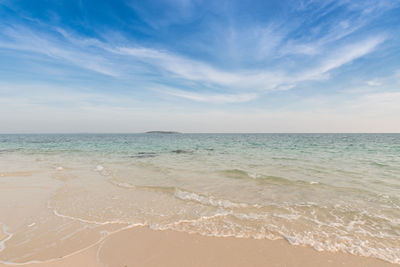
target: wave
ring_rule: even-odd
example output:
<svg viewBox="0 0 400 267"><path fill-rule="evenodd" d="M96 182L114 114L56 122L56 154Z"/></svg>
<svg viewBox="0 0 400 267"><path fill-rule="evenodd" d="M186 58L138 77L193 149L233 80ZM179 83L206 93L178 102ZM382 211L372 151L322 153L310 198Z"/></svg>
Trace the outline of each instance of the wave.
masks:
<svg viewBox="0 0 400 267"><path fill-rule="evenodd" d="M229 200L222 199L218 199L212 196L208 196L194 193L195 192L184 191L180 189L177 188L175 191L174 196L179 199L192 201L203 204L204 205L210 205L215 207L230 208L244 208L249 207L249 205L244 203L236 203Z"/></svg>
<svg viewBox="0 0 400 267"><path fill-rule="evenodd" d="M235 208L258 207L262 207L259 205L252 205L245 203L238 203L225 199L219 199L213 196L200 194L186 190L171 186L161 186L139 185L134 185L129 183L123 182L119 182L114 180L110 180L111 183L121 188L138 190L142 191L155 192L165 193L173 196L181 200L187 201L191 201L199 203L203 205L207 205L216 207L227 208Z"/></svg>
<svg viewBox="0 0 400 267"><path fill-rule="evenodd" d="M226 177L238 179L252 179L262 183L266 183L284 185L297 185L301 184L306 185L321 184L323 183L313 181L309 182L301 180L292 180L282 177L278 176L266 175L248 172L243 170L237 169L227 169L229 170L224 170L219 172L221 175Z"/></svg>
<svg viewBox="0 0 400 267"><path fill-rule="evenodd" d="M335 232L325 231L317 226L315 231L290 231L287 227L277 224L271 223L265 224L260 223L254 224L256 228L243 227L242 224L235 222L234 218L253 220L261 220L269 217L268 215L252 214L236 214L233 212L225 212L223 213L218 213L214 215L201 217L193 220L182 220L164 225L151 225L151 228L157 230L167 230L167 229L199 234L206 236L266 239L274 240L279 239L284 239L292 245L310 246L318 251L343 252L355 255L378 258L393 263L400 263L400 249L394 244L398 243L398 238L392 237L391 242L380 240L372 242L366 239L344 233L339 231ZM358 223L362 225L362 222L352 222L353 225Z"/></svg>
<svg viewBox="0 0 400 267"><path fill-rule="evenodd" d="M102 222L91 220L84 219L72 216L66 215L59 213L56 209L52 209L54 215L58 217L63 218L69 219L74 221L78 221L82 223L92 224L99 225L119 224L131 224L131 222L123 221L119 220L107 221Z"/></svg>
<svg viewBox="0 0 400 267"><path fill-rule="evenodd" d="M132 183L116 181L115 179L109 179L110 183L116 186L126 189L131 189L143 191L152 192L157 192L171 194L175 193L176 187L170 186L160 186L144 185L130 184Z"/></svg>
<svg viewBox="0 0 400 267"><path fill-rule="evenodd" d="M8 229L4 224L0 223L0 224L2 227L2 231L6 236L7 237L1 240L0 241L0 252L4 250L6 246L5 245L6 242L12 238L13 234L8 232Z"/></svg>
<svg viewBox="0 0 400 267"><path fill-rule="evenodd" d="M217 172L224 177L238 179L245 179L253 180L261 185L267 185L290 186L296 188L300 187L305 188L315 188L328 190L338 192L356 194L371 199L375 199L381 201L381 194L378 192L373 190L366 187L341 186L333 184L316 181L294 180L278 176L267 175L249 172L243 170L237 169L229 169ZM389 182L389 181L374 180L370 183L386 185L385 186L397 189L400 188L400 185ZM394 199L400 203L400 199L393 196L390 197Z"/></svg>
<svg viewBox="0 0 400 267"><path fill-rule="evenodd" d="M399 219L366 212L360 213L356 210L352 210L347 207L322 207L312 203L301 203L296 206L287 204L283 205L258 206L245 203L237 203L229 200L219 199L213 196L199 194L177 188L144 186L144 190L157 190L170 194L174 190L173 196L180 200L193 202L205 205L216 207L214 214L208 215L199 214L199 218L187 219L183 218L163 221L158 223L150 219L142 222L113 220L107 221L97 221L80 218L63 214L52 207L54 215L83 223L99 225L116 224L121 224L141 226L146 226L156 230L173 230L210 236L222 237L229 236L240 238L275 239L286 239L291 245L304 245L312 247L319 251L339 251L357 255L379 258L394 263L400 263L400 247L396 247L400 239L396 234L400 229L384 230L385 226L399 224ZM376 232L366 224L374 220L382 231ZM303 230L290 228L292 224L314 226Z"/></svg>
<svg viewBox="0 0 400 267"><path fill-rule="evenodd" d="M400 249L395 244L400 242L399 234L400 230L396 225L400 223L395 213L374 213L370 210L363 210L355 205L347 204L322 206L316 203L263 203L263 205L238 202L221 198L208 194L203 194L172 186L135 185L114 180L113 184L127 189L157 192L170 195L179 200L196 203L214 208L215 215L199 214L199 218L189 219L180 218L175 221L166 220L162 223L155 223L150 220L146 225L153 229L163 230L169 229L211 236L231 236L241 238L248 238L271 239L283 238L293 245L306 245L320 251L339 251L364 256L379 258L394 263L400 263ZM268 177L252 178L244 171L234 169L223 172L247 179L258 179L269 183L273 182L279 184L303 184L309 186L329 186L322 184L312 184L302 181L293 181L279 177ZM393 200L390 196L386 196L385 201ZM346 190L358 190L350 188L342 188ZM302 231L298 226L305 227ZM376 196L368 193L368 196Z"/></svg>

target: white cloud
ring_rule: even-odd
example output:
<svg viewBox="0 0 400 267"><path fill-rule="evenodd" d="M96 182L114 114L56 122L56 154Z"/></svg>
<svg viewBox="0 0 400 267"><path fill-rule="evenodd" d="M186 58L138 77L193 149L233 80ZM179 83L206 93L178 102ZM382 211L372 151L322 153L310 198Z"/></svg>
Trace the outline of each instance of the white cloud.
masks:
<svg viewBox="0 0 400 267"><path fill-rule="evenodd" d="M106 75L131 81L147 72L156 77L153 81L150 77L147 83L161 83L172 80L178 88L182 88L193 82L196 87L218 88L221 94L204 94L177 90L171 91L170 95L198 101L215 103L232 102L246 102L273 90L286 90L295 87L297 83L310 80L324 79L330 71L340 67L372 52L378 45L384 41L384 37L380 36L370 37L364 40L341 46L320 57L319 63L312 62L311 66L301 66L301 62L296 62L299 66L297 70L291 71L284 68L262 67L251 69L224 70L211 64L172 53L168 51L136 46L116 46L91 38L77 38L61 28L54 30L65 39L60 40L47 34L37 33L25 28L13 28L7 27L3 33L9 38L0 42L0 47L22 51L28 51L41 54L60 61L65 62ZM272 35L271 29L267 29L263 34L267 36ZM148 70L143 70L146 65ZM267 50L272 48L267 46Z"/></svg>
<svg viewBox="0 0 400 267"><path fill-rule="evenodd" d="M342 65L352 61L365 55L373 51L378 45L384 41L384 37L374 37L357 43L351 44L341 48L336 51L326 59L324 61L320 66L322 74L336 68L340 67Z"/></svg>
<svg viewBox="0 0 400 267"><path fill-rule="evenodd" d="M369 80L371 81L367 81L366 84L370 86L379 86L382 84L378 81L374 80Z"/></svg>
<svg viewBox="0 0 400 267"><path fill-rule="evenodd" d="M206 84L214 84L217 86L230 86L231 90L238 89L250 90L253 92L267 92L275 89L290 88L294 87L296 83L309 80L313 80L324 79L329 71L336 69L361 57L373 51L378 45L384 41L384 37L378 36L340 47L321 59L319 64L315 67L304 70L302 69L290 75L281 70L272 71L267 69L250 70L240 71L223 71L202 62L181 57L168 52L145 48L121 47L113 50L114 52L134 57L156 67L162 71L166 71L168 75L172 75L177 78L185 79L191 81L202 82Z"/></svg>
<svg viewBox="0 0 400 267"><path fill-rule="evenodd" d="M306 71L300 75L297 79L304 80L321 79L322 75L323 75L332 70L340 67L370 53L380 44L385 40L381 35L376 37L371 37L367 39L341 47L338 49L333 51L326 57L321 60L319 65L315 68Z"/></svg>
<svg viewBox="0 0 400 267"><path fill-rule="evenodd" d="M113 50L116 53L132 56L169 73L169 75L175 75L175 77L193 81L197 81L207 83L212 83L221 86L231 86L231 89L239 88L244 89L251 88L256 91L273 89L282 84L286 78L281 72L275 71L258 70L244 71L233 71L231 72L220 70L200 61L190 59L175 55L169 52L146 48L121 47Z"/></svg>
<svg viewBox="0 0 400 267"><path fill-rule="evenodd" d="M81 49L86 47L82 45L77 47L72 43L66 43L62 41L59 41L49 35L41 33L34 32L29 29L22 27L3 27L3 34L7 36L7 40L0 40L0 48L3 48L22 51L27 51L41 54L54 59L102 74L110 76L119 76L119 73L111 66L112 64L104 58L89 50L89 52Z"/></svg>
<svg viewBox="0 0 400 267"><path fill-rule="evenodd" d="M246 102L254 99L258 96L255 94L202 94L190 92L182 91L183 90L164 89L163 92L167 94L195 101L202 102L213 103L217 104L234 103Z"/></svg>
<svg viewBox="0 0 400 267"><path fill-rule="evenodd" d="M106 92L100 92L84 87L80 87L68 85L63 85L44 83L35 83L31 82L27 83L10 83L0 82L0 93L2 96L0 100L1 105L7 106L6 105L27 107L29 106L33 110L42 106L51 106L55 107L59 106L73 108L80 107L103 106L107 107L112 106L130 106L134 104L137 105L137 101L132 97L125 95L122 98Z"/></svg>
<svg viewBox="0 0 400 267"><path fill-rule="evenodd" d="M379 93L373 93L367 94L362 96L356 100L350 101L351 105L351 109L355 111L359 110L363 110L365 116L378 116L384 118L384 114L385 115L392 117L394 116L398 118L400 117L400 92L381 92Z"/></svg>

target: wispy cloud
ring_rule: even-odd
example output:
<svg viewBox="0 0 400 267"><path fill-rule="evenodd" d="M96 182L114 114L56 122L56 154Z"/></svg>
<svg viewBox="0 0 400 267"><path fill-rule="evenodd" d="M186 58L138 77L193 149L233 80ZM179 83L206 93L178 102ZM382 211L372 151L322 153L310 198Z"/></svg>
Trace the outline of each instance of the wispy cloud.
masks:
<svg viewBox="0 0 400 267"><path fill-rule="evenodd" d="M0 82L0 101L1 105L14 105L30 107L34 109L44 105L54 107L87 107L100 106L105 107L128 106L137 105L137 101L134 97L125 95L122 97L111 93L113 92L101 92L81 86L64 85L44 83L36 83L32 82L26 83L23 82L13 83Z"/></svg>
<svg viewBox="0 0 400 267"><path fill-rule="evenodd" d="M211 64L172 53L168 51L138 46L121 46L108 44L94 38L79 38L75 37L63 29L58 28L54 31L60 34L59 39L39 32L35 32L27 28L19 27L12 28L8 27L2 32L7 38L0 41L0 47L13 50L26 51L40 54L58 61L70 64L102 74L117 78L122 77L129 80L132 70L140 72L132 74L140 75L148 65L147 71L157 76L156 80L147 81L151 83L174 81L179 89L189 82L195 83L197 87L216 88L225 92L221 94L203 94L199 92L190 92L191 89L170 91L169 94L179 97L201 102L220 103L224 102L229 103L251 101L261 94L275 90L285 90L295 87L297 83L309 80L323 79L325 74L372 52L378 45L384 41L384 36L374 36L358 42L344 45L319 58L315 63L307 68L301 67L292 74L284 68L275 69L270 67L233 70L224 70Z"/></svg>
<svg viewBox="0 0 400 267"><path fill-rule="evenodd" d="M203 62L175 55L165 51L161 51L149 48L120 47L115 50L114 51L123 55L131 56L153 66L158 70L165 73L175 78L204 83L204 85L212 84L218 86L229 86L231 90L240 89L248 89L250 88L255 91L261 91L275 88L281 84L285 78L281 72L264 70L250 70L228 71L221 70Z"/></svg>
<svg viewBox="0 0 400 267"><path fill-rule="evenodd" d="M112 66L112 64L103 57L95 54L97 52L86 48L92 43L86 41L82 42L78 47L74 44L70 42L64 42L69 39L59 40L54 36L42 32L34 31L26 27L20 26L16 26L14 27L2 27L2 33L6 38L0 40L0 48L6 49L23 51L37 53L68 64L72 64L78 67L86 69L102 74L110 76L118 76L119 74ZM58 31L60 32L67 33L64 31Z"/></svg>
<svg viewBox="0 0 400 267"><path fill-rule="evenodd" d="M385 38L381 36L377 36L375 37L371 37L367 39L341 47L338 49L334 50L324 58L321 59L319 65L316 67L306 71L301 75L299 79L309 80L310 79L321 79L322 75L334 69L337 69L343 65L351 62L372 52L377 46L383 42Z"/></svg>
<svg viewBox="0 0 400 267"><path fill-rule="evenodd" d="M137 48L121 47L114 50L117 53L131 56L154 66L160 70L165 71L170 75L175 77L192 81L199 81L208 84L214 84L218 86L229 86L233 89L244 89L251 90L255 92L267 92L274 89L282 89L293 88L296 83L309 80L323 79L325 74L334 69L338 68L372 52L378 45L384 41L384 37L380 36L376 36L354 43L339 47L320 59L316 66L304 70L304 68L291 75L284 70L279 70L272 71L268 69L260 69L231 71L231 72L220 70L205 63L178 56L165 51L160 51L148 48Z"/></svg>
<svg viewBox="0 0 400 267"><path fill-rule="evenodd" d="M382 84L378 81L374 80L369 80L371 81L367 81L366 84L370 86L379 86Z"/></svg>
<svg viewBox="0 0 400 267"><path fill-rule="evenodd" d="M236 103L246 102L255 99L257 96L257 94L201 94L197 93L171 89L166 89L162 90L162 92L167 94L195 101L202 102L213 103L217 104Z"/></svg>

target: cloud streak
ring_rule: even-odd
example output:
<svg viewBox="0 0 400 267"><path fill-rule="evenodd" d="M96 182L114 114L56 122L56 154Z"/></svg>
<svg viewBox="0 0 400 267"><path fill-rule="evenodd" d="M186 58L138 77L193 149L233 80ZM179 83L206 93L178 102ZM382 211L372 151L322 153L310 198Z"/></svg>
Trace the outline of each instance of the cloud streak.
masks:
<svg viewBox="0 0 400 267"><path fill-rule="evenodd" d="M338 48L318 61L315 67L300 71L294 75L290 75L286 70L273 71L266 69L257 69L233 71L231 72L221 70L204 63L174 55L168 52L147 48L120 47L112 51L115 53L130 56L153 66L159 70L180 79L205 83L223 87L228 85L231 89L244 90L251 90L254 92L266 92L276 89L292 88L297 83L310 80L324 79L324 75L330 71L338 68L372 52L386 39L381 36L376 36ZM254 98L247 98L250 100Z"/></svg>
<svg viewBox="0 0 400 267"><path fill-rule="evenodd" d="M257 98L257 94L205 94L201 94L197 93L171 89L165 89L161 91L166 94L182 98L188 99L194 101L218 104L236 103L247 102Z"/></svg>
<svg viewBox="0 0 400 267"><path fill-rule="evenodd" d="M138 46L121 46L108 44L96 39L75 38L64 30L57 28L56 32L61 33L61 40L21 27L12 28L7 26L2 33L8 40L0 40L0 48L37 53L50 58L115 78L122 77L129 80L129 74L136 70L133 75L140 76L147 66L148 71L157 77L156 81L150 79L148 83L164 83L173 80L178 89L191 82L198 88L217 88L226 92L222 94L202 94L200 89L198 93L182 90L169 91L170 95L201 102L220 103L230 103L251 101L259 95L275 90L285 90L295 87L297 83L310 80L325 79L325 74L372 52L385 40L383 36L375 36L353 43L339 47L323 57L307 69L302 68L291 73L283 68L253 68L234 70L224 70L211 64L181 56L167 51Z"/></svg>
<svg viewBox="0 0 400 267"><path fill-rule="evenodd" d="M95 51L88 50L88 44L83 44L76 47L70 42L64 42L69 39L65 39L60 41L53 36L36 31L30 29L22 26L17 27L2 27L3 35L7 37L5 40L0 40L0 48L34 53L43 55L49 58L62 62L75 65L75 66L96 72L101 74L115 77L119 75L111 65L103 56L96 55Z"/></svg>
<svg viewBox="0 0 400 267"><path fill-rule="evenodd" d="M298 79L310 80L315 79L319 79L323 78L322 75L332 70L339 68L343 65L347 64L374 51L378 45L384 42L385 38L382 36L375 36L364 40L341 47L333 51L329 55L322 59L317 67L306 71L299 76Z"/></svg>

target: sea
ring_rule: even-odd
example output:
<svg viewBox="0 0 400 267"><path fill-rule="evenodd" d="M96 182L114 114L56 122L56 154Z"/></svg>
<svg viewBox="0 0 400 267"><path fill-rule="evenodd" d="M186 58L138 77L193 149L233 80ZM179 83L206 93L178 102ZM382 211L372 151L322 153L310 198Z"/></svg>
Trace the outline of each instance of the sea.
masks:
<svg viewBox="0 0 400 267"><path fill-rule="evenodd" d="M380 259L394 263L400 263L400 134L206 134L156 133L136 134L0 134L0 226L4 235L0 239L0 263L15 263L39 262L75 253L100 242L109 235L122 229L142 226L157 230L173 230L210 236L264 239L283 239L293 245L308 246L320 251L337 251Z"/></svg>

